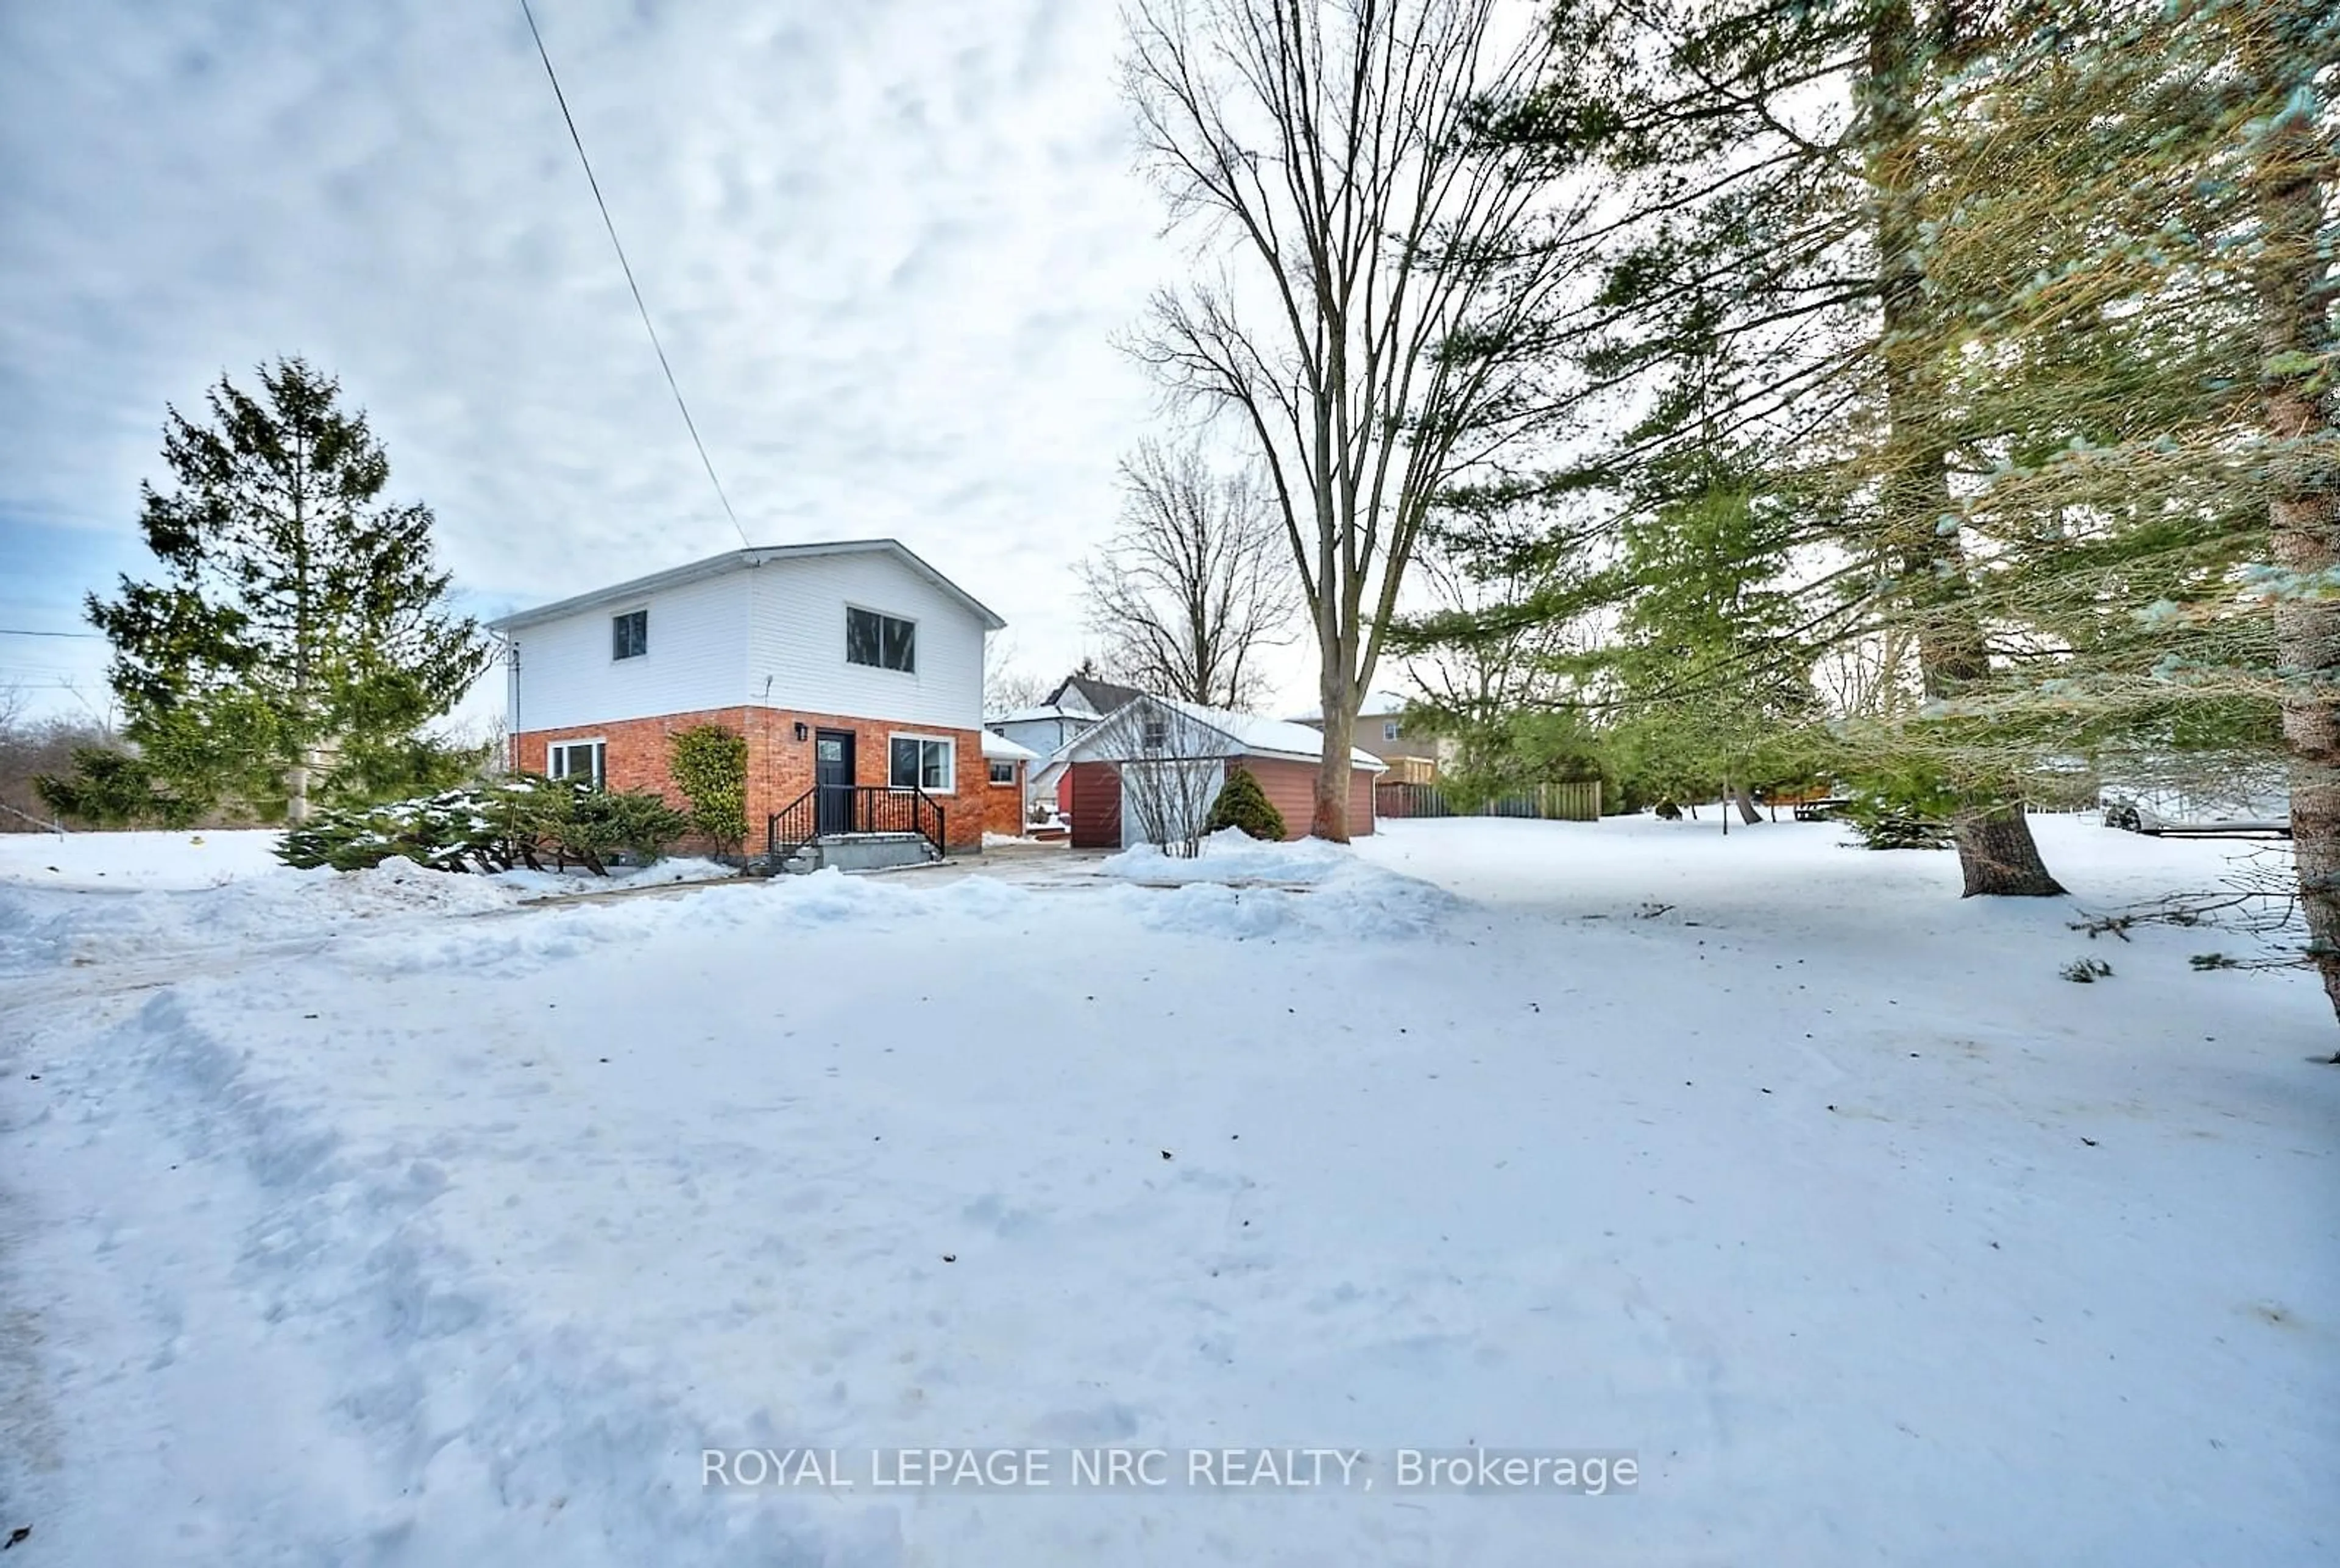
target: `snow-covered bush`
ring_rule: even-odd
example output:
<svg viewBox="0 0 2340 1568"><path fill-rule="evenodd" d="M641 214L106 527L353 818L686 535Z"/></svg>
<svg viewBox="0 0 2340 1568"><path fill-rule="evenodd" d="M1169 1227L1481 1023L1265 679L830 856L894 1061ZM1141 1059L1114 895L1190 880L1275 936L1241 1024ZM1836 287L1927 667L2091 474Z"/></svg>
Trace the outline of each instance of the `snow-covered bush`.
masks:
<svg viewBox="0 0 2340 1568"><path fill-rule="evenodd" d="M599 875L606 874L608 863L621 855L646 861L660 858L690 827L689 817L669 805L655 790L598 790L581 787L573 789L564 809L540 819L538 841L540 852L550 852L563 867L572 859Z"/></svg>
<svg viewBox="0 0 2340 1568"><path fill-rule="evenodd" d="M600 876L620 855L658 859L688 828L688 819L652 790L598 791L584 783L522 774L495 784L450 790L427 798L375 806L326 809L284 835L276 854L290 866L355 870L400 857L439 870L492 873L521 867L541 870L579 865Z"/></svg>
<svg viewBox="0 0 2340 1568"><path fill-rule="evenodd" d="M1215 832L1234 827L1254 839L1280 842L1286 835L1286 825L1278 809L1268 799L1254 774L1238 765L1229 769L1224 784L1206 820L1205 832Z"/></svg>

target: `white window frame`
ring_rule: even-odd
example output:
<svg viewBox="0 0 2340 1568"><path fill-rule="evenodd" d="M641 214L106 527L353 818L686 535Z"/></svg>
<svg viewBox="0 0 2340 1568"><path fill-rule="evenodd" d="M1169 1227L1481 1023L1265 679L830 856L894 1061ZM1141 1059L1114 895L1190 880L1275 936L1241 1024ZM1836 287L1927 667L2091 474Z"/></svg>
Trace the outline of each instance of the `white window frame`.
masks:
<svg viewBox="0 0 2340 1568"><path fill-rule="evenodd" d="M848 601L846 606L847 624L845 628L845 663L856 669L864 669L916 678L917 673L919 621L917 618ZM850 629L851 617L856 612L876 616L880 620L878 650L881 661L875 663L866 663L853 659ZM910 660L907 669L900 669L882 662L884 654L884 622L888 620L899 622L910 628Z"/></svg>
<svg viewBox="0 0 2340 1568"><path fill-rule="evenodd" d="M888 732L887 748L888 790L906 792L916 787L929 795L948 795L956 793L956 737L919 732ZM893 747L897 740L913 740L924 744L941 745L945 749L945 783L939 788L928 788L922 783L907 786L896 783L893 775ZM924 756L922 752L920 769L921 779L924 772Z"/></svg>
<svg viewBox="0 0 2340 1568"><path fill-rule="evenodd" d="M596 789L606 789L606 760L607 744L605 736L567 737L547 741L545 769L547 777L560 779L570 777L567 773L554 773L553 769L556 757L564 757L568 749L579 746L591 746L593 760L591 787Z"/></svg>
<svg viewBox="0 0 2340 1568"><path fill-rule="evenodd" d="M1015 761L1011 759L987 759L987 775L991 785L996 787L1012 787L1015 782ZM1004 769L1006 777L1000 776Z"/></svg>
<svg viewBox="0 0 2340 1568"><path fill-rule="evenodd" d="M1385 719L1383 726L1383 738L1385 742L1396 741L1402 738L1402 722L1397 719Z"/></svg>
<svg viewBox="0 0 2340 1568"><path fill-rule="evenodd" d="M639 605L629 610L612 612L611 618L611 642L610 663L626 662L648 657L648 605ZM643 630L642 645L640 652L622 656L616 652L616 627L618 622L637 614L643 618Z"/></svg>

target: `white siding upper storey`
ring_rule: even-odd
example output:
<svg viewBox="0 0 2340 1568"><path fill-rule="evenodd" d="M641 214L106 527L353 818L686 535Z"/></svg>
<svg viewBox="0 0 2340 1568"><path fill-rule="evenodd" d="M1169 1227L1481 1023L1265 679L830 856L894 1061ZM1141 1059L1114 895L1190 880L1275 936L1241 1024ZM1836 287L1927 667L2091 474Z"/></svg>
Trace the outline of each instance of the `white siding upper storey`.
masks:
<svg viewBox="0 0 2340 1568"><path fill-rule="evenodd" d="M496 621L512 654L508 720L515 733L749 705L794 711L969 729L981 729L984 639L999 620L893 541L739 551ZM848 658L848 619L854 609L914 626L908 670L853 662ZM643 613L642 652L620 658L619 617Z"/></svg>

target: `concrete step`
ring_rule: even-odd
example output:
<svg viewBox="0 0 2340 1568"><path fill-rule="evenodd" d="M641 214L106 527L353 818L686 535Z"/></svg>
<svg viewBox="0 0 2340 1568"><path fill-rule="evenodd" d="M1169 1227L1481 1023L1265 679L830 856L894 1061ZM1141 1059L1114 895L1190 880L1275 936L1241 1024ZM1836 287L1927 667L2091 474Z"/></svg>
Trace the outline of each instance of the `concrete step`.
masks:
<svg viewBox="0 0 2340 1568"><path fill-rule="evenodd" d="M831 868L850 871L881 869L926 863L940 858L932 846L922 835L907 832L876 832L823 836L799 847L782 859L778 870L790 874L803 874Z"/></svg>

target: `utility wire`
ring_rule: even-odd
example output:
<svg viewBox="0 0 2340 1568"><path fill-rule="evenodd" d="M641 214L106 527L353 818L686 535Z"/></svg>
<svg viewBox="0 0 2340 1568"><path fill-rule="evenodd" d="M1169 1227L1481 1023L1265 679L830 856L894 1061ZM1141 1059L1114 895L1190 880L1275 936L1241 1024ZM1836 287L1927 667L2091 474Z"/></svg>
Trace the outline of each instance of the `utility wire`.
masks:
<svg viewBox="0 0 2340 1568"><path fill-rule="evenodd" d="M644 325L687 428L726 514L744 545L750 543L720 483L657 332L607 205L528 0L519 1L603 220Z"/></svg>
<svg viewBox="0 0 2340 1568"><path fill-rule="evenodd" d="M102 633L64 630L44 630L7 628L0 628L0 635L35 637L89 639L100 637Z"/></svg>

